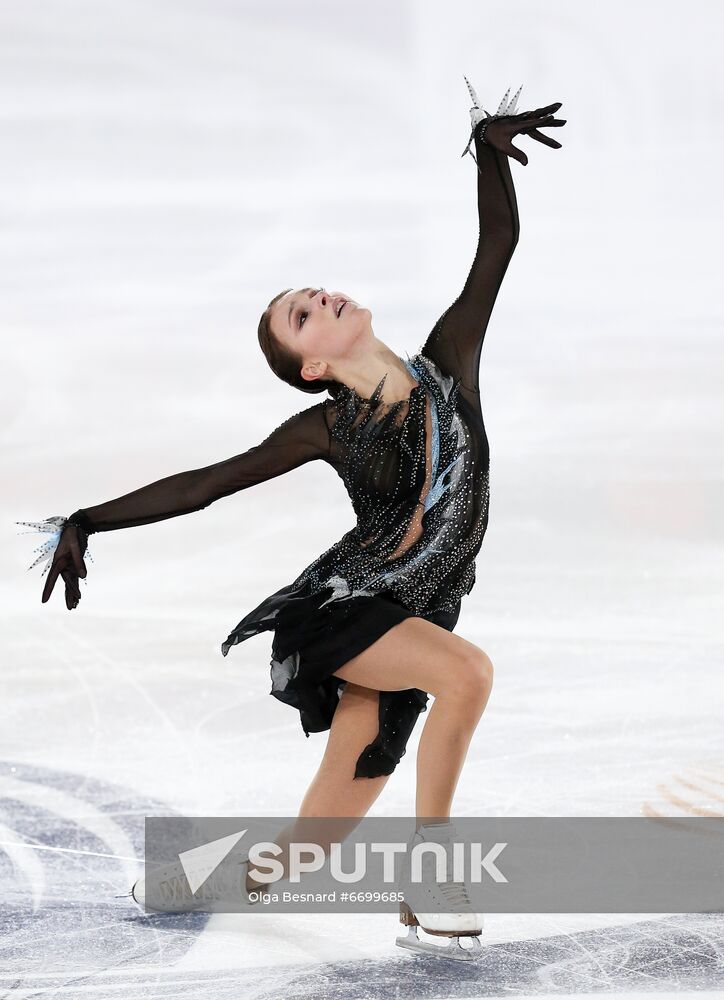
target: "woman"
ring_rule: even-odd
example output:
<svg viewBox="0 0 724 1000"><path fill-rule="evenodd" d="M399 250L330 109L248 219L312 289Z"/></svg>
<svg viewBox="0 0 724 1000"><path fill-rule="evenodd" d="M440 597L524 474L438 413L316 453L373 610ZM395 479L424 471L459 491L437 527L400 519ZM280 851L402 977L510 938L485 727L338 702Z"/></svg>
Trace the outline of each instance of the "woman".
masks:
<svg viewBox="0 0 724 1000"><path fill-rule="evenodd" d="M222 644L222 653L260 631L273 630L270 694L299 710L304 733L331 730L322 764L301 805L300 816L365 816L404 753L418 715L425 710L430 692L435 699L419 741L416 816L449 818L453 795L471 738L491 692L492 664L483 650L453 632L463 597L474 588L476 559L487 524L489 451L482 415L478 376L480 353L494 302L519 237L518 211L508 156L527 164L527 156L510 142L516 134L526 134L555 149L561 145L537 129L565 124L553 117L561 103L514 115L518 95L492 115L480 109L471 87L474 142L480 236L471 270L460 295L437 321L419 353L404 360L373 334L369 312L344 294L309 288L283 292L270 302L259 323L259 342L272 369L280 378L306 392L329 392L329 397L286 420L255 448L214 465L170 476L109 502L45 522L45 530L61 528L41 601L47 602L59 575L64 579L67 608L78 606L88 534L149 523L202 509L218 499L290 471L316 458L328 462L342 478L357 516L357 524L288 585L266 599L240 621Z"/></svg>

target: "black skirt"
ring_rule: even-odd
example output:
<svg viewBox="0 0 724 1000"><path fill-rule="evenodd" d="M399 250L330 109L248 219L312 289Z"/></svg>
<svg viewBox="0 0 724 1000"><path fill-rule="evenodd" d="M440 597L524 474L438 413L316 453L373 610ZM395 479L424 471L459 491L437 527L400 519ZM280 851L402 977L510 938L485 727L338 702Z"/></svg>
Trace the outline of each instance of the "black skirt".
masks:
<svg viewBox="0 0 724 1000"><path fill-rule="evenodd" d="M329 730L346 682L333 673L373 643L392 627L407 618L416 616L390 594L352 597L323 604L330 592L297 594L290 600L282 601L275 616L271 666L272 688L270 694L298 710L305 734ZM427 709L428 694L418 688L400 691L379 691L379 731L374 740L366 746L357 761L354 778L390 775L406 751L406 746L419 714ZM459 618L460 606L459 601L454 611L441 610L425 615L425 619L452 632Z"/></svg>

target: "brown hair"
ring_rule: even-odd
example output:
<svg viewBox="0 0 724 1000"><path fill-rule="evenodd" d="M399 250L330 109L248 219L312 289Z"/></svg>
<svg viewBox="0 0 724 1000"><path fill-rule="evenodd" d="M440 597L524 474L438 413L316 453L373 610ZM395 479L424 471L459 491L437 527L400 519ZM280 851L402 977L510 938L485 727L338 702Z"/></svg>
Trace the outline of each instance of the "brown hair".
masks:
<svg viewBox="0 0 724 1000"><path fill-rule="evenodd" d="M333 379L306 380L301 376L302 359L300 355L290 349L273 334L270 323L272 306L291 289L286 289L278 294L271 300L261 316L258 328L258 338L260 346L272 371L282 380L306 393L319 393L327 390L335 398L343 384Z"/></svg>

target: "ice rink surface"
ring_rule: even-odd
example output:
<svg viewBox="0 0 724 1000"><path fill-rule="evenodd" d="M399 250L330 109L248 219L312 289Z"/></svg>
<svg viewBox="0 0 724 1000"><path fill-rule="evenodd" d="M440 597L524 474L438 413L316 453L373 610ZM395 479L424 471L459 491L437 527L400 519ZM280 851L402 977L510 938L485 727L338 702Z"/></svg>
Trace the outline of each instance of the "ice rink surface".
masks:
<svg viewBox="0 0 724 1000"><path fill-rule="evenodd" d="M722 478L721 117L720 3L332 2L8 2L0 2L0 326L2 333L2 639L0 987L12 998L365 998L713 994L724 989L724 918L718 914L486 914L484 961L472 967L415 958L395 947L397 915L147 915L122 898L142 869L144 815L295 815L324 751L326 733L305 740L297 714L268 695L269 633L220 654L220 643L245 612L290 580L354 524L348 497L331 467L317 461L187 517L90 537L89 573L79 609L66 611L60 584L44 606L40 571L25 572L41 539L14 525L91 506L178 471L204 466L244 451L314 400L274 379L257 345L260 312L281 289L314 285L341 290L371 309L376 336L411 356L465 281L477 241L474 162L460 157L470 132L465 73L490 111L522 82L521 110L562 100L561 151L517 136L531 162L513 165L522 232L488 328L481 369L483 408L492 451L490 524L456 631L487 651L496 667L494 691L470 749L453 806L456 815L547 816L723 815L724 811ZM371 815L410 815L414 807L415 752L425 716Z"/></svg>

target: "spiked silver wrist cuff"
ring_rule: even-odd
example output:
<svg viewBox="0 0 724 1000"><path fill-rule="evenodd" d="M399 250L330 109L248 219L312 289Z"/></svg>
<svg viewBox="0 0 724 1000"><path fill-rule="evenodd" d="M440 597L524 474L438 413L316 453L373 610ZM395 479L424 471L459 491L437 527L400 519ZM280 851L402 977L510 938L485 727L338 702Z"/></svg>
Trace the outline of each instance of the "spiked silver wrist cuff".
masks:
<svg viewBox="0 0 724 1000"><path fill-rule="evenodd" d="M66 524L74 524L73 515L69 518L62 516L53 516L38 522L17 521L14 523L26 526L35 532L51 535L41 544L32 551L39 553L27 570L32 569L41 562L45 561L45 567L41 575L45 575L49 570L54 558L61 536ZM93 560L87 547L84 556ZM16 534L31 533L27 531Z"/></svg>
<svg viewBox="0 0 724 1000"><path fill-rule="evenodd" d="M470 109L472 128L468 143L462 155L469 153L477 163L475 156L471 149L476 133L479 140L485 142L485 131L492 120L505 116L515 114L518 98L522 90L522 84L512 99L509 101L510 87L506 92L495 113L492 114L485 109L481 107L476 92L465 76L464 77L473 105ZM481 168L478 163L478 170Z"/></svg>

